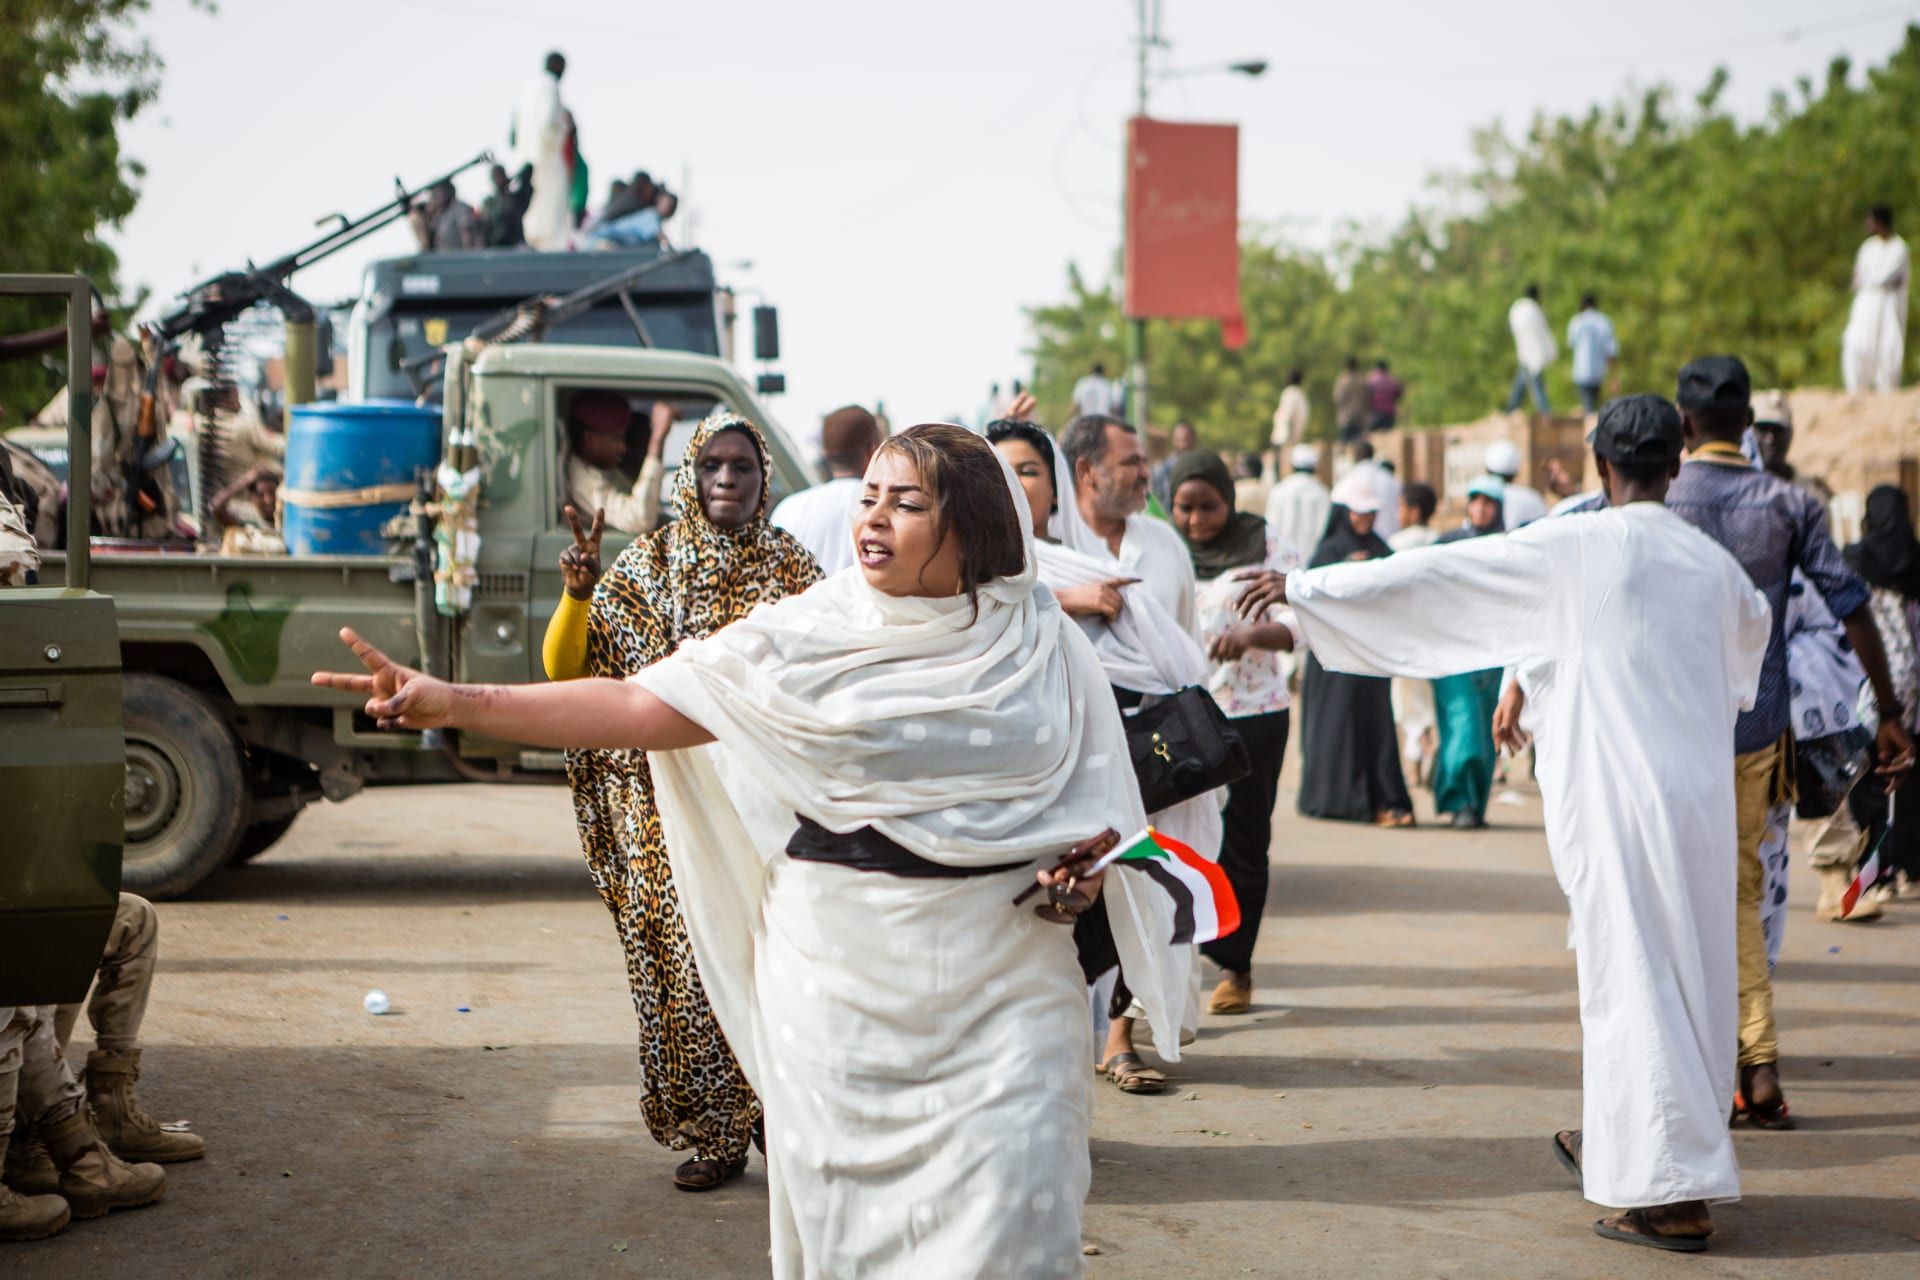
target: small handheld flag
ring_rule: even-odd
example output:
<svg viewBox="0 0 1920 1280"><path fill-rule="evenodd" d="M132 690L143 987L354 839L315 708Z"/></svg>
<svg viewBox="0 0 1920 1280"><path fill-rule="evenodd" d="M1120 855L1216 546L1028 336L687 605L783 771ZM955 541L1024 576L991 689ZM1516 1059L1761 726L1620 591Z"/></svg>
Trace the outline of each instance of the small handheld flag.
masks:
<svg viewBox="0 0 1920 1280"><path fill-rule="evenodd" d="M1174 900L1175 922L1171 944L1208 942L1233 933L1241 924L1240 908L1228 879L1219 865L1165 834L1150 827L1116 846L1093 865L1096 872L1118 862L1151 877Z"/></svg>
<svg viewBox="0 0 1920 1280"><path fill-rule="evenodd" d="M1844 920L1849 917L1863 894L1874 886L1880 878L1880 851L1892 829L1893 823L1893 799L1890 795L1886 827L1874 844L1855 878L1842 897L1839 918Z"/></svg>

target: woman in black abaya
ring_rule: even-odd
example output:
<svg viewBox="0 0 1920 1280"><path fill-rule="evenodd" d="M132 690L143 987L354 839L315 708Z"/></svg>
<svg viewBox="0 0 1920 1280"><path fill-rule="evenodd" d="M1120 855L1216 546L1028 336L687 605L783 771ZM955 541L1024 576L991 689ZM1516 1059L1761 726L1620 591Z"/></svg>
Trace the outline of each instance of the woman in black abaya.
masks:
<svg viewBox="0 0 1920 1280"><path fill-rule="evenodd" d="M1302 768L1297 808L1305 816L1407 828L1414 824L1411 800L1403 777L1388 679L1328 672L1309 651L1303 681L1299 715ZM1373 529L1378 504L1367 485L1341 485L1324 534L1310 561L1309 568L1350 560L1371 560L1392 554L1388 545Z"/></svg>

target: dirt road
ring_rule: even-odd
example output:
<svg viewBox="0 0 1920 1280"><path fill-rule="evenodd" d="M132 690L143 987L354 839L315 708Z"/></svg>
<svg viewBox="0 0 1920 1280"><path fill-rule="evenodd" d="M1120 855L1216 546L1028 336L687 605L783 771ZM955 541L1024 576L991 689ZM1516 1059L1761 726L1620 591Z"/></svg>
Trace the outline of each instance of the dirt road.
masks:
<svg viewBox="0 0 1920 1280"><path fill-rule="evenodd" d="M1495 806L1492 832L1385 832L1297 820L1285 795L1253 1014L1210 1021L1162 1098L1097 1093L1088 1270L1097 1279L1188 1275L1622 1277L1685 1267L1689 1276L1914 1276L1920 1256L1920 902L1867 927L1815 924L1811 880L1801 869L1777 992L1798 1133L1739 1135L1748 1199L1721 1211L1714 1253L1682 1261L1597 1240L1585 1205L1547 1150L1550 1133L1579 1121L1579 1037L1563 903L1547 866L1534 802ZM634 1105L634 1028L613 933L581 870L564 791L468 787L376 793L304 815L282 847L162 910L162 971L147 1026L143 1098L160 1119L188 1118L211 1146L206 1162L175 1167L166 1201L0 1254L6 1276L764 1275L765 1183L757 1158L747 1180L703 1197L674 1192L667 1177L677 1159L645 1138ZM360 1002L376 986L390 995L394 1014L371 1018Z"/></svg>

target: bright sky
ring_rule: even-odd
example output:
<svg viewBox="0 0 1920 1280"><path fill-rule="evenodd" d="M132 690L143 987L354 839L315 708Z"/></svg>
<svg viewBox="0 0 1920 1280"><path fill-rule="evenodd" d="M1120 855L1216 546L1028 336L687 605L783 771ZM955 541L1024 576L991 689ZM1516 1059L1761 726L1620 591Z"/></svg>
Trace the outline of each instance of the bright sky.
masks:
<svg viewBox="0 0 1920 1280"><path fill-rule="evenodd" d="M597 201L611 177L645 167L681 192L680 238L692 228L729 282L779 305L788 391L774 411L798 437L816 434L819 414L841 403L883 401L896 426L977 409L990 382L1028 376L1030 333L1022 307L1062 297L1068 261L1101 276L1118 248L1121 125L1133 106L1136 0L976 0L960 6L880 0L718 0L668 6L621 0L331 0L326 6L223 0L212 16L178 0L156 0L145 25L167 65L160 101L126 130L125 152L148 166L140 206L117 237L126 279L167 297L217 269L273 258L313 237L315 219L337 211L357 217L387 195L396 175L415 185L487 148L504 153L510 107L551 47L569 58L562 94L578 121ZM1348 221L1382 228L1427 193L1430 175L1467 164L1471 130L1498 119L1519 130L1536 111L1571 111L1667 79L1691 95L1718 62L1733 69L1729 104L1750 117L1801 75L1819 81L1834 54L1877 63L1895 49L1920 0L1623 0L1574 6L1492 0L1386 0L1345 6L1284 0L1163 0L1164 70L1206 69L1257 57L1273 64L1262 79L1211 73L1165 77L1153 90L1156 117L1241 124L1242 217L1318 245ZM302 294L322 302L351 295L364 262L412 248L398 224L295 279ZM476 170L461 187L477 203L485 174Z"/></svg>

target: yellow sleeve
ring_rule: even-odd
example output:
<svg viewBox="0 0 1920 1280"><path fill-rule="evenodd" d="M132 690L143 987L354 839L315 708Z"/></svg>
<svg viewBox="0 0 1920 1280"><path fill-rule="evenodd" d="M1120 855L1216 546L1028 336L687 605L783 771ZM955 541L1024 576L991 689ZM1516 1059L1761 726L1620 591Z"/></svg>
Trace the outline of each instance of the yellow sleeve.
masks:
<svg viewBox="0 0 1920 1280"><path fill-rule="evenodd" d="M586 659L589 601L579 600L563 591L558 607L550 620L543 642L543 663L549 680L566 680L580 678L587 674Z"/></svg>

